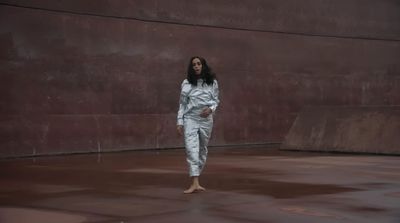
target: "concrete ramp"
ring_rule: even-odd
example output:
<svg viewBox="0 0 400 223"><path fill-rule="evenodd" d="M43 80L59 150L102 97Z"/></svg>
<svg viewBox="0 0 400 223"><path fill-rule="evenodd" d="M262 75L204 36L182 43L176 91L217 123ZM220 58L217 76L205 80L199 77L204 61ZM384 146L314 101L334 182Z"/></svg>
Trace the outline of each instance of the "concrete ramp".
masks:
<svg viewBox="0 0 400 223"><path fill-rule="evenodd" d="M307 107L300 112L284 141L281 147L282 150L298 150L336 152L377 153L375 154L400 154L400 106L365 107Z"/></svg>

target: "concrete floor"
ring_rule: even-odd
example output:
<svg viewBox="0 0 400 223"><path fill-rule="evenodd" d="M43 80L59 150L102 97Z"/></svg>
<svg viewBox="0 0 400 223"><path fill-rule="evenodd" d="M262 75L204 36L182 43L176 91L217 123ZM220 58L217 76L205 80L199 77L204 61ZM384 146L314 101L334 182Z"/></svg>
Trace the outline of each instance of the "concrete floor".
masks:
<svg viewBox="0 0 400 223"><path fill-rule="evenodd" d="M106 154L80 155L4 160L0 161L0 223L68 223L91 222L107 223L152 222L208 222L272 222L276 223L285 222L307 223L320 222L329 223L333 222L366 223L400 222L400 156L388 156L315 153L280 151L269 148L211 148L207 165L201 181L208 191L189 195L181 194L185 187L189 185L184 154L184 150L142 151Z"/></svg>

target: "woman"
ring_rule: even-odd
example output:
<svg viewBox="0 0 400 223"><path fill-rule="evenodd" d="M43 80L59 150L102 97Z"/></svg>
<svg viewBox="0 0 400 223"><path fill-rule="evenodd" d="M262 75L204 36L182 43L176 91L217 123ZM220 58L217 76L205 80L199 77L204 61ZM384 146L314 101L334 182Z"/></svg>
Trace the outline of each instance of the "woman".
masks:
<svg viewBox="0 0 400 223"><path fill-rule="evenodd" d="M184 80L181 86L181 92L179 105L179 109L177 117L177 130L180 135L184 135L184 139L186 151L187 160L189 167L189 174L192 179L192 185L183 193L187 194L206 190L199 184L199 177L204 167L208 152L207 147L213 127L213 115L219 103L218 94L219 94L217 81L214 73L212 72L205 59L197 56L191 58L188 68L187 75L187 79Z"/></svg>

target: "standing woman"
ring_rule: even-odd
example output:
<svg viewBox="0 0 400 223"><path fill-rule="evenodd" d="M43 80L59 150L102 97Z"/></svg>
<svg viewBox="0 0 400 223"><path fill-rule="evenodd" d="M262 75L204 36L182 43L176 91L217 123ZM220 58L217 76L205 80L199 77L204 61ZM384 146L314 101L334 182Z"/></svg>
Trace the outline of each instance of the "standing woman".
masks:
<svg viewBox="0 0 400 223"><path fill-rule="evenodd" d="M208 153L207 146L211 135L213 124L213 115L219 103L218 94L219 94L218 85L215 74L212 72L205 59L197 56L191 58L189 64L187 74L187 78L182 82L178 113L177 118L177 130L179 134L184 136L187 160L189 168L189 174L192 180L192 185L183 192L187 194L199 191L204 191L205 189L199 184L199 177L204 167Z"/></svg>

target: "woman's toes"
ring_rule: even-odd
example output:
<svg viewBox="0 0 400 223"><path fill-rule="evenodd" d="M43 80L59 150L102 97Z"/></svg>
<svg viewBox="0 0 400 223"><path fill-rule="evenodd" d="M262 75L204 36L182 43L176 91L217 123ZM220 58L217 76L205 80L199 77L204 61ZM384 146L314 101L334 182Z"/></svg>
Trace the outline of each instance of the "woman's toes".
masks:
<svg viewBox="0 0 400 223"><path fill-rule="evenodd" d="M205 191L206 189L204 187L200 186L199 185L196 189L196 190L201 191Z"/></svg>
<svg viewBox="0 0 400 223"><path fill-rule="evenodd" d="M192 187L191 187L183 192L185 193L183 194L188 194L192 193L196 191L196 188Z"/></svg>

